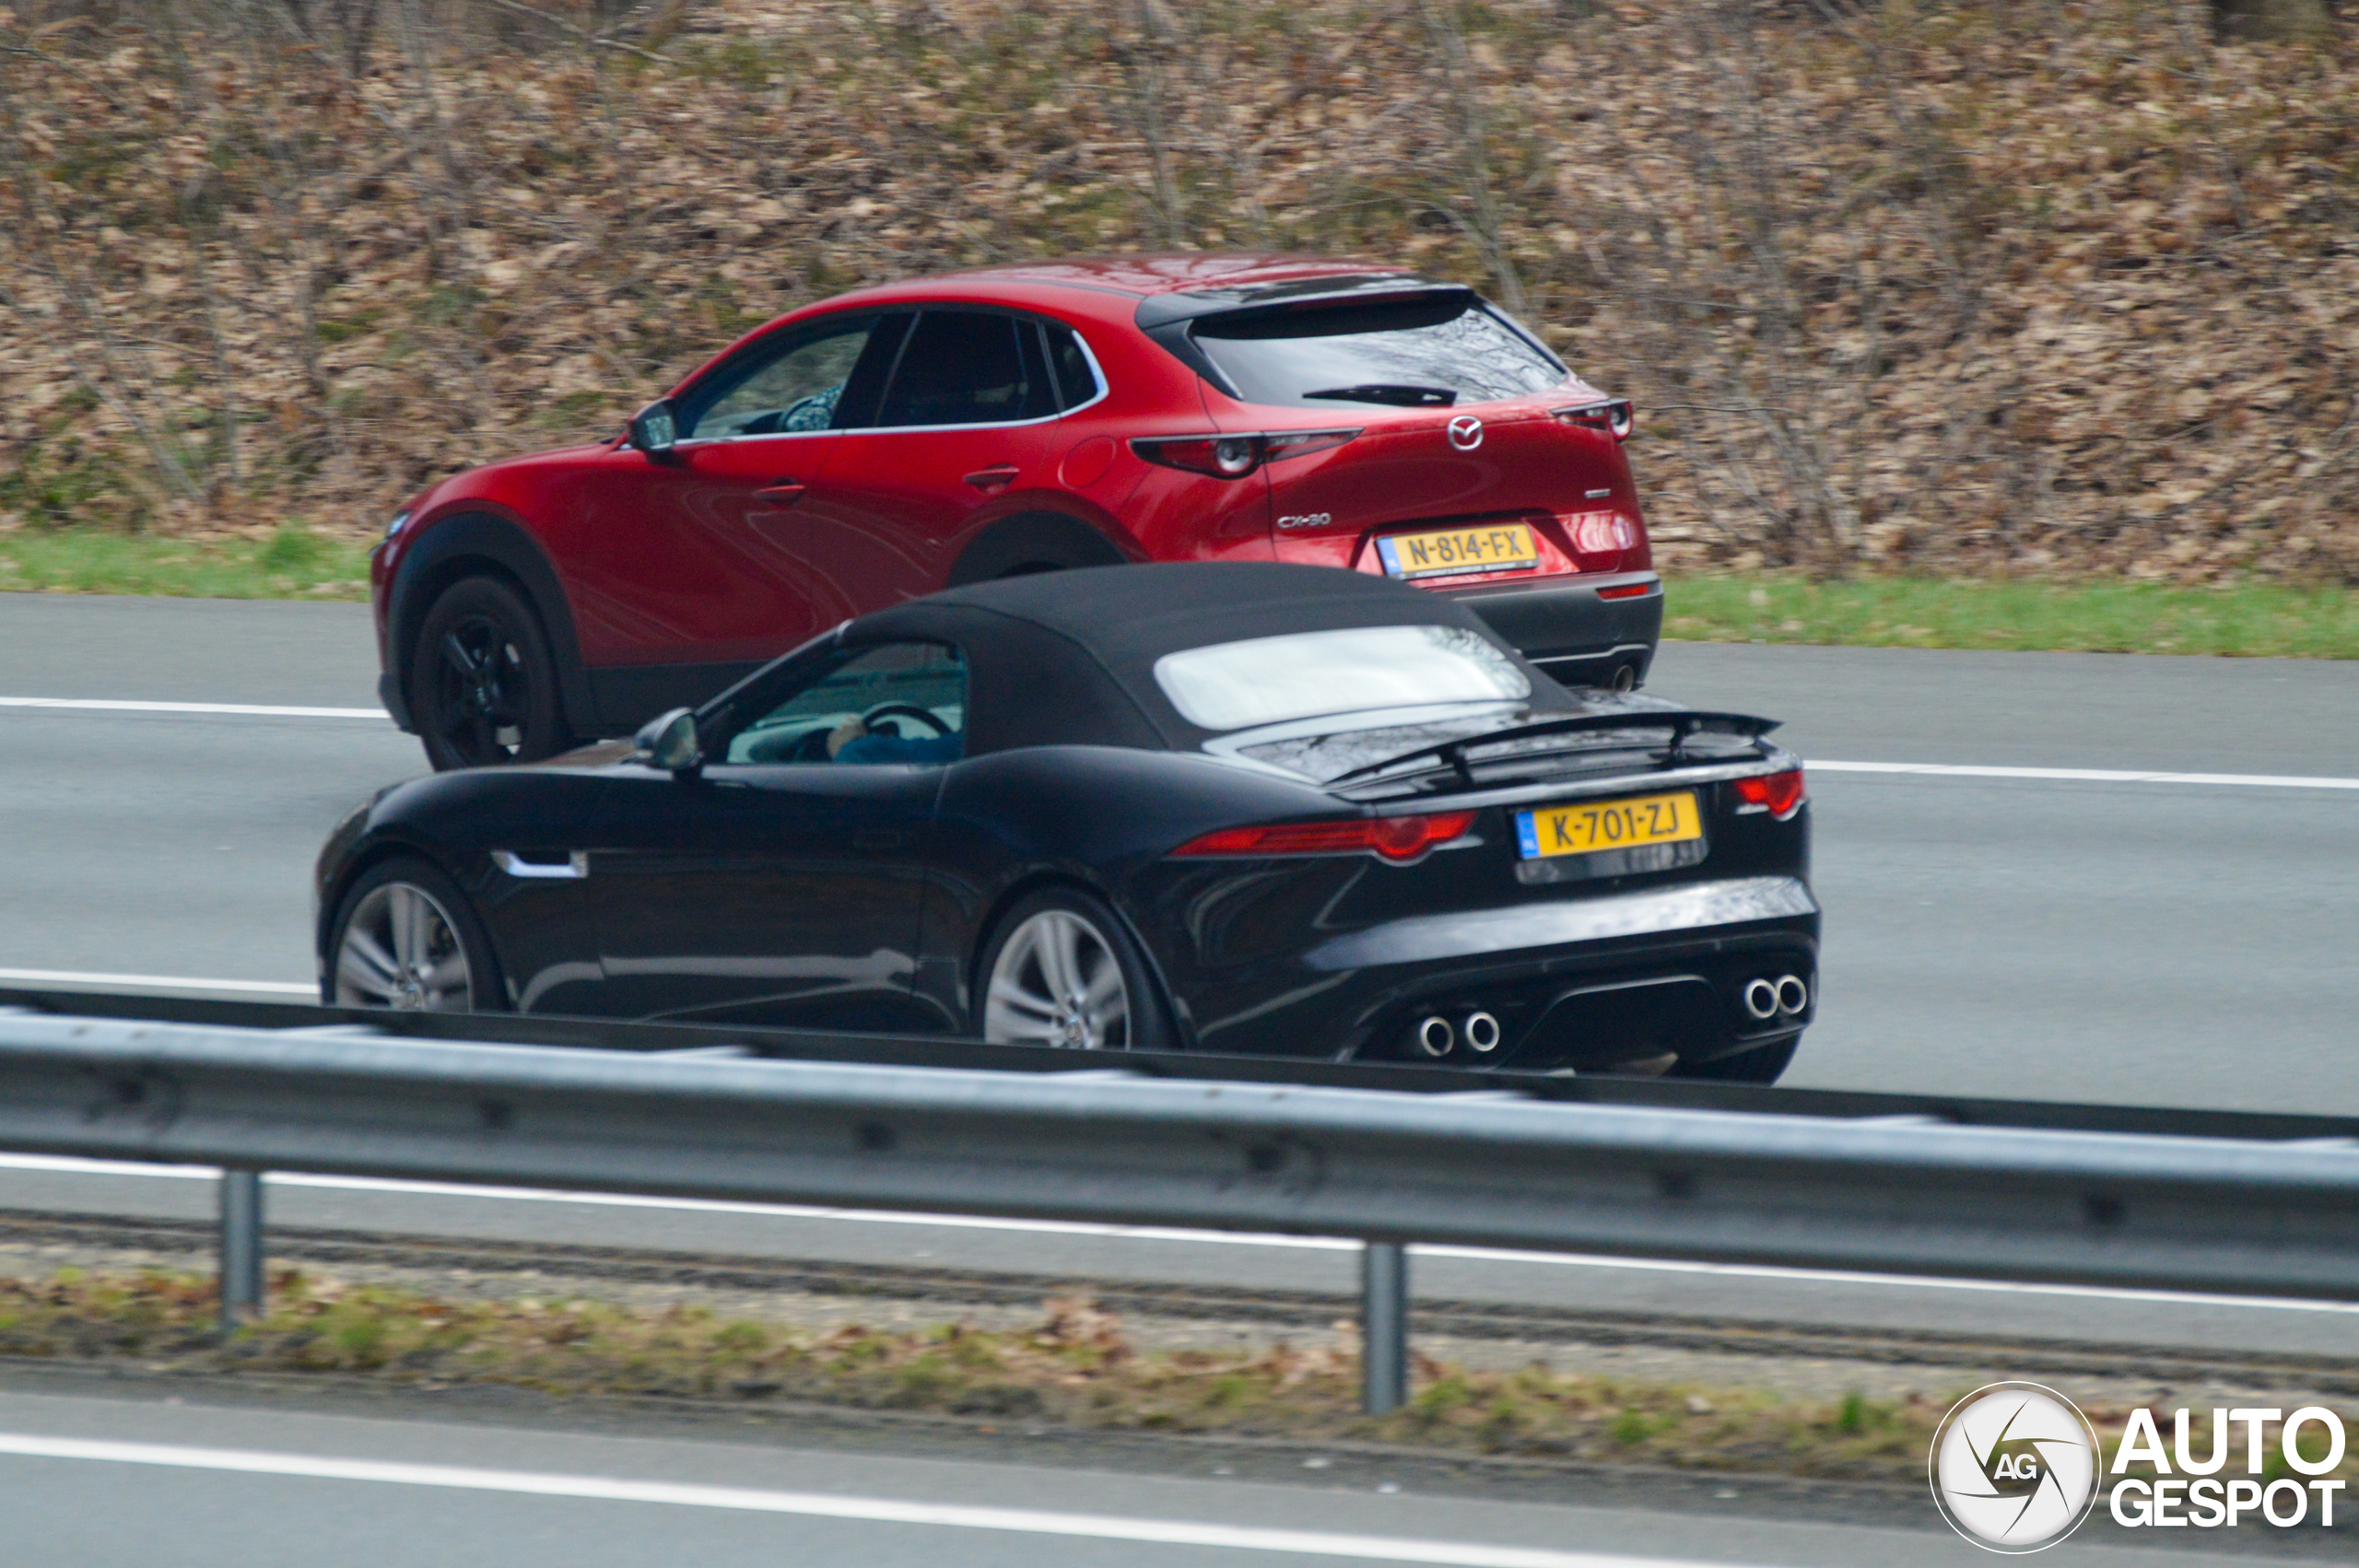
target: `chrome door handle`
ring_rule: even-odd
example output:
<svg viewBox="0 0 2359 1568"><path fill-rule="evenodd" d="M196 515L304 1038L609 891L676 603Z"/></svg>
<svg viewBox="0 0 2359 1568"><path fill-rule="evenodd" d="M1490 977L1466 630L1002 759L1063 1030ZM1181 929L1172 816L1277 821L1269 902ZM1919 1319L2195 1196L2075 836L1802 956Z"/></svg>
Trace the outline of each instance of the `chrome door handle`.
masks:
<svg viewBox="0 0 2359 1568"><path fill-rule="evenodd" d="M753 493L756 498L790 505L803 497L806 487L802 483L789 479L782 479L755 489Z"/></svg>
<svg viewBox="0 0 2359 1568"><path fill-rule="evenodd" d="M587 854L583 851L570 851L562 861L545 859L527 860L510 850L493 850L490 857L499 869L510 876L520 879L569 880L585 878L589 873Z"/></svg>
<svg viewBox="0 0 2359 1568"><path fill-rule="evenodd" d="M1014 464L1000 464L968 474L963 477L966 484L980 490L989 490L1004 487L1019 475L1021 470Z"/></svg>

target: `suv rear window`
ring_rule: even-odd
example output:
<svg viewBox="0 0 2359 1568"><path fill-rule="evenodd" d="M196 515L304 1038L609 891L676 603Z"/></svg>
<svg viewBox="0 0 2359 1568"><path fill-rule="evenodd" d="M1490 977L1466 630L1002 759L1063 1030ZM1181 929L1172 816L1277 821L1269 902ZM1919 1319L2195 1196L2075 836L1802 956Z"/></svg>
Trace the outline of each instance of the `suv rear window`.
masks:
<svg viewBox="0 0 2359 1568"><path fill-rule="evenodd" d="M1244 402L1331 408L1354 404L1435 407L1512 398L1545 391L1567 379L1567 368L1481 302L1456 292L1440 298L1243 311L1199 318L1190 333L1201 352L1227 378Z"/></svg>

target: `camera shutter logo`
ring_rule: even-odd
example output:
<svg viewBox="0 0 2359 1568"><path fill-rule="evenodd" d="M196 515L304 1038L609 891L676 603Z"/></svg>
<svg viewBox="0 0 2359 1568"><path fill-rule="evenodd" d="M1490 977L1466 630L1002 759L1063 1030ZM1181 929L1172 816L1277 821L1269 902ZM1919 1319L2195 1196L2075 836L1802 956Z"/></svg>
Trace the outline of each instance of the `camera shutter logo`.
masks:
<svg viewBox="0 0 2359 1568"><path fill-rule="evenodd" d="M1945 1416L1932 1441L1929 1473L1935 1500L1945 1520L1970 1542L1993 1551L2013 1555L2041 1550L2069 1537L2091 1514L2100 1492L2100 1454L2094 1427L2069 1399L2042 1385L2009 1381L1985 1387L1964 1398Z"/></svg>

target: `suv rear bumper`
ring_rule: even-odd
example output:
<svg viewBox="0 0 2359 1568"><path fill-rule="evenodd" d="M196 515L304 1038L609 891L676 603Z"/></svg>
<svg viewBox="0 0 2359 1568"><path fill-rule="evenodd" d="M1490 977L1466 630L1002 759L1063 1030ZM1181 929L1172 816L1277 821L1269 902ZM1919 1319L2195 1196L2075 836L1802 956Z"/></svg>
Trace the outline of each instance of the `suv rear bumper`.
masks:
<svg viewBox="0 0 2359 1568"><path fill-rule="evenodd" d="M1643 684L1659 639L1664 603L1661 580L1654 572L1548 578L1509 584L1491 583L1457 590L1432 590L1466 604L1529 659L1563 685L1617 686L1625 669L1631 685ZM1625 597L1602 598L1599 591L1635 588L1643 590Z"/></svg>

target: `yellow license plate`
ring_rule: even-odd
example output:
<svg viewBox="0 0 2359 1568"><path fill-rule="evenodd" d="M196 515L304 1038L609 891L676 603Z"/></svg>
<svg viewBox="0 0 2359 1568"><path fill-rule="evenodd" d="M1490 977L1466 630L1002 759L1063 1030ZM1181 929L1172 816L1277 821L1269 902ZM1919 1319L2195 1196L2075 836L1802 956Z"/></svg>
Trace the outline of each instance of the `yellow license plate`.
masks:
<svg viewBox="0 0 2359 1568"><path fill-rule="evenodd" d="M1375 541L1386 573L1403 579L1537 568L1540 559L1532 530L1528 524L1515 523L1437 532L1380 536Z"/></svg>
<svg viewBox="0 0 2359 1568"><path fill-rule="evenodd" d="M1516 817L1520 856L1531 860L1701 839L1699 809L1693 791L1670 793L1520 812Z"/></svg>

